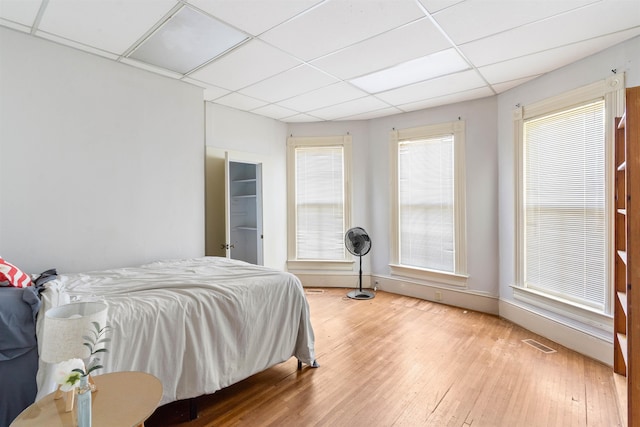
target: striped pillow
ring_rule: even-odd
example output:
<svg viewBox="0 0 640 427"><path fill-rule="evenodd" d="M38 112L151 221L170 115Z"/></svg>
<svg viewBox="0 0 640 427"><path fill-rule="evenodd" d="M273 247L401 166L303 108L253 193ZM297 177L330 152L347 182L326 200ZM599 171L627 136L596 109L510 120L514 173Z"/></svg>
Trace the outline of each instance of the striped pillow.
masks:
<svg viewBox="0 0 640 427"><path fill-rule="evenodd" d="M0 282L8 281L10 285L20 288L31 286L33 285L32 281L30 276L19 269L13 265L7 262L0 256Z"/></svg>

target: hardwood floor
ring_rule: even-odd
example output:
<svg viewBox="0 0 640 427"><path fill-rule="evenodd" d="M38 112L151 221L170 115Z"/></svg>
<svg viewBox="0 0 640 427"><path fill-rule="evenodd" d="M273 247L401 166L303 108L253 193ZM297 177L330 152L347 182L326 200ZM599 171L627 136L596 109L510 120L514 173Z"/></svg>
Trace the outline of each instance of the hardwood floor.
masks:
<svg viewBox="0 0 640 427"><path fill-rule="evenodd" d="M611 368L552 342L498 317L380 291L373 300L349 300L344 289L307 290L316 340L316 351L320 369L305 367L298 372L296 359L292 359L212 395L197 398L199 418L188 422L188 402L176 402L159 408L146 423L146 427L180 425L193 427L212 426L464 426L599 426L610 427L620 425L616 403ZM523 342L524 339L533 339L555 350L548 354Z"/></svg>

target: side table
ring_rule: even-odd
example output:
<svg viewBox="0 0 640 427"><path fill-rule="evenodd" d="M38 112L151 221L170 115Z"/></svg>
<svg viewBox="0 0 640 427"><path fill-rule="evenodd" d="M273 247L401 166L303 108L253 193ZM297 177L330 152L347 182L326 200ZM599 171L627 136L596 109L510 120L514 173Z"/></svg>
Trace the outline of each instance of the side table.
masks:
<svg viewBox="0 0 640 427"><path fill-rule="evenodd" d="M162 397L162 384L155 376L142 372L116 372L92 377L98 389L92 395L92 427L113 426L143 426L145 421L155 410ZM60 427L72 427L76 425L75 416L76 408L70 412L65 412L65 399L53 400L54 392L27 407L13 422L9 427L33 427L37 426Z"/></svg>

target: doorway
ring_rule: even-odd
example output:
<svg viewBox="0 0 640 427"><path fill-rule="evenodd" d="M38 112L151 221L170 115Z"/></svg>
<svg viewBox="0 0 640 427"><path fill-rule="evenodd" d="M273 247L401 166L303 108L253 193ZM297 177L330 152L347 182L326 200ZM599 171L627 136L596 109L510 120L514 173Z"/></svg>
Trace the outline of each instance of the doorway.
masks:
<svg viewBox="0 0 640 427"><path fill-rule="evenodd" d="M206 178L205 188L206 194L206 221L205 225L206 241L205 254L211 256L220 256L240 260L263 266L263 223L262 200L262 164L243 159L241 154L230 155L227 151L207 147L205 172Z"/></svg>

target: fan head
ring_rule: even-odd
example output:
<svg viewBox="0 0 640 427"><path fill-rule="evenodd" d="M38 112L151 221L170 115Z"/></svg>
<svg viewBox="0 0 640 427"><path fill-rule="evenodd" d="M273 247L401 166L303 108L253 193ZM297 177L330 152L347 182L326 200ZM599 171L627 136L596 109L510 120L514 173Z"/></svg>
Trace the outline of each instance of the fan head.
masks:
<svg viewBox="0 0 640 427"><path fill-rule="evenodd" d="M355 227L348 230L345 235L345 245L348 251L352 254L357 256L361 256L365 255L370 251L371 247L371 241L369 236L363 228L359 227Z"/></svg>

